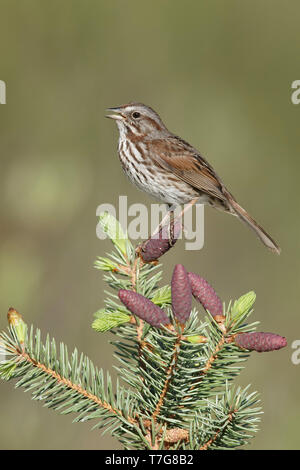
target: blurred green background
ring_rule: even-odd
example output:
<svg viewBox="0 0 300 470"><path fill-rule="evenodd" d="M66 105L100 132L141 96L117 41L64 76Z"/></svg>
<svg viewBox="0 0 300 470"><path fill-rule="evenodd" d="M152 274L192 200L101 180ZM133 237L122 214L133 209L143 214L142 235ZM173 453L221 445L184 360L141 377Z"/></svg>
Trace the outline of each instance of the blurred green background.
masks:
<svg viewBox="0 0 300 470"><path fill-rule="evenodd" d="M253 352L246 368L236 382L260 390L265 413L260 431L250 445L251 449L299 449L299 367L291 363L291 342L300 338L299 303L299 203L300 107L291 103L291 83L300 77L299 48L299 25L300 5L298 1L255 0L165 1L108 0L0 0L0 79L7 83L7 105L0 105L0 312L0 328L6 327L6 313L9 306L17 308L27 320L72 347L76 346L106 370L114 363L108 334L102 336L91 330L92 313L103 305L103 285L101 273L92 268L95 258L110 249L110 243L96 238L96 207L103 202L117 203L119 194L128 195L130 203L139 202L150 204L151 200L132 186L122 173L116 152L117 126L104 118L105 108L140 100L156 108L172 131L180 135L202 151L240 202L278 241L283 249L280 257L273 255L236 219L210 209L205 210L205 248L199 252L185 251L182 241L164 259L164 283L168 282L175 259L210 280L226 302L252 289L257 293L256 309L252 319L261 321L260 330L276 332L286 336L289 344L283 351L262 355ZM30 400L29 396L3 382L0 386L0 447L8 449L81 449L116 448L119 444L107 435L102 437L87 424L72 424L69 416L60 416Z"/></svg>

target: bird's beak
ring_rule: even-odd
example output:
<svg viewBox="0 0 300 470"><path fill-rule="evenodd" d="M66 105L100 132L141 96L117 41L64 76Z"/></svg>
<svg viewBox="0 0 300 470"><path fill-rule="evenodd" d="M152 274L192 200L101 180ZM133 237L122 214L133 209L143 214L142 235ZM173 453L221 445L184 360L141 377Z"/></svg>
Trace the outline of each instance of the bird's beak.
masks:
<svg viewBox="0 0 300 470"><path fill-rule="evenodd" d="M118 107L113 107L115 108L109 108L106 110L110 112L113 114L108 114L104 117L110 118L116 120L121 120L125 118L125 117L122 113L122 109Z"/></svg>

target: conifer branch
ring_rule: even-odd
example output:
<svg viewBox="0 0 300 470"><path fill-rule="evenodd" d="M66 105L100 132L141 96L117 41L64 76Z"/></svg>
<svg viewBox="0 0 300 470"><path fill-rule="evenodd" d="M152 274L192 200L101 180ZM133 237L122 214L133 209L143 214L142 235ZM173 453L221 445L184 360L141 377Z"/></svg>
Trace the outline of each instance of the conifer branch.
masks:
<svg viewBox="0 0 300 470"><path fill-rule="evenodd" d="M58 352L54 340L42 343L39 330L28 329L20 314L12 308L8 312L9 331L0 333L0 353L4 358L0 363L0 378L7 380L17 379L16 386L32 391L32 398L61 413L76 413L75 421L97 420L95 429L107 428L126 449L174 450L179 449L232 449L245 445L256 431L261 411L256 392L248 393L248 388L234 388L230 383L240 373L251 351L265 352L283 348L286 344L285 338L274 334L255 331L258 322L248 323L256 295L251 291L226 307L211 286L201 275L188 272L183 265L175 265L170 286L160 286L161 273L155 259L173 247L162 235L164 229L135 250L118 222L105 212L99 217L102 226L114 245L114 251L106 257L99 257L94 265L104 273L104 279L111 289L100 310L96 313L92 327L99 333L110 330L115 336L114 345L119 365L116 369L125 386L113 385L109 375L105 381L103 371L96 368L88 358L78 354L76 348L69 359L66 346L61 344ZM206 319L191 305L193 297L207 313Z"/></svg>
<svg viewBox="0 0 300 470"><path fill-rule="evenodd" d="M206 375L213 365L217 358L219 353L225 344L226 332L223 332L219 341L215 347L215 348L211 354L208 358L203 369L200 372L200 377L196 383L191 387L191 390L195 387L200 385L201 381L202 381L204 376Z"/></svg>
<svg viewBox="0 0 300 470"><path fill-rule="evenodd" d="M208 450L210 446L214 444L217 439L220 438L221 433L223 433L227 430L226 429L234 418L234 413L238 410L230 410L228 414L227 420L223 428L219 428L215 433L213 437L212 437L199 448L199 450Z"/></svg>
<svg viewBox="0 0 300 470"><path fill-rule="evenodd" d="M104 409L117 416L124 417L121 411L112 407L110 404L105 401L103 401L98 397L82 387L82 386L72 382L71 380L67 378L62 376L54 370L31 357L27 352L21 351L17 349L10 349L10 352L14 354L19 360L23 360L32 365L36 368L39 369L46 375L53 378L58 384L61 384L67 388L75 391L79 394L98 405L99 407ZM135 420L128 415L127 419L129 423L134 424Z"/></svg>
<svg viewBox="0 0 300 470"><path fill-rule="evenodd" d="M107 376L107 386L105 386L103 372L97 370L88 358L78 355L76 348L70 360L65 346L61 343L58 358L54 340L50 341L48 336L45 345L41 341L39 329L35 334L32 327L28 336L26 325L22 332L22 338L20 338L20 329L15 325L11 324L8 333L2 332L0 336L0 354L5 357L0 366L0 377L7 380L18 379L16 387L23 387L32 392L33 399L43 400L47 406L64 414L76 412L78 416L74 421L85 421L91 419L102 419L101 428L108 419L117 429L122 427L125 433L136 424L137 414L134 410L132 399L127 391L118 386L115 394L112 393L111 378ZM122 408L117 407L118 403L123 404Z"/></svg>
<svg viewBox="0 0 300 470"><path fill-rule="evenodd" d="M178 354L182 336L178 334L176 342L175 342L173 351L170 364L166 372L166 376L163 388L158 401L155 409L152 416L155 421L157 417L158 416L162 406L163 406L164 399L168 391L169 384L172 379L173 373L176 367Z"/></svg>

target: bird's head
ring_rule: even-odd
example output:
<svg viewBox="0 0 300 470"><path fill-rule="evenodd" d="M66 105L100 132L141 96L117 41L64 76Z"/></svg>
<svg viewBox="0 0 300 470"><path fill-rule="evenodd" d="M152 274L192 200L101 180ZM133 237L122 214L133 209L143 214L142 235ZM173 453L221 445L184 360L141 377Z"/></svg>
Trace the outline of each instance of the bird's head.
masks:
<svg viewBox="0 0 300 470"><path fill-rule="evenodd" d="M139 138L157 138L168 132L165 126L157 113L152 108L141 103L131 103L117 107L109 108L108 111L112 113L106 116L107 117L116 120L116 121L121 137L130 137L128 136Z"/></svg>

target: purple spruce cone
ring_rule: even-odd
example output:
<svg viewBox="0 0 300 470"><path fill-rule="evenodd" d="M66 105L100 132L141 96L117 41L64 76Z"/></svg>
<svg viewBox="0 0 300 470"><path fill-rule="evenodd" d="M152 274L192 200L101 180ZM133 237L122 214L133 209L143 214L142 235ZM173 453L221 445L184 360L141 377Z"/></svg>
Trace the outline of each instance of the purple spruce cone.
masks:
<svg viewBox="0 0 300 470"><path fill-rule="evenodd" d="M202 304L205 309L209 311L212 316L223 315L223 307L221 299L218 296L213 288L205 279L194 273L189 272L188 275L191 286L193 296Z"/></svg>
<svg viewBox="0 0 300 470"><path fill-rule="evenodd" d="M192 292L190 283L188 275L183 265L182 264L178 264L174 267L171 284L172 308L173 312L176 319L178 319L180 323L184 324L189 318L192 306Z"/></svg>
<svg viewBox="0 0 300 470"><path fill-rule="evenodd" d="M286 346L287 344L286 338L276 334L271 333L259 332L254 332L250 333L244 333L238 334L235 338L235 344L240 347L246 349L250 350L254 350L258 352L265 352L280 349Z"/></svg>
<svg viewBox="0 0 300 470"><path fill-rule="evenodd" d="M164 254L174 245L178 238L181 232L182 226L181 221L174 222L174 236L173 245L171 245L169 238L169 226L167 225L163 226L161 230L157 233L147 240L142 244L140 254L144 261L149 262L154 261Z"/></svg>
<svg viewBox="0 0 300 470"><path fill-rule="evenodd" d="M162 309L156 305L151 301L142 295L130 290L120 289L118 295L123 304L135 315L148 323L154 327L161 327L161 324L165 325L170 324L170 319Z"/></svg>

